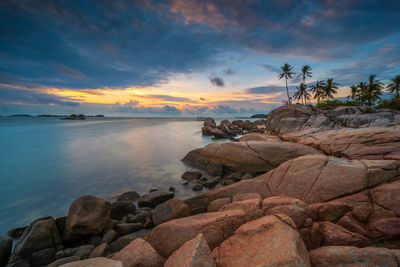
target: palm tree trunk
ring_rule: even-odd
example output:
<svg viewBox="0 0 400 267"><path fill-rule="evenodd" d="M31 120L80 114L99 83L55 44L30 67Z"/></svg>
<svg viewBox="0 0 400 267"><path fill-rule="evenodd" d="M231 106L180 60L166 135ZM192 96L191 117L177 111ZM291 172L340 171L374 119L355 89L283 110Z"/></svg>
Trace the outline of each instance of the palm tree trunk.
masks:
<svg viewBox="0 0 400 267"><path fill-rule="evenodd" d="M288 90L287 78L284 80L286 81L287 95L288 99L288 103L291 104L291 103Z"/></svg>
<svg viewBox="0 0 400 267"><path fill-rule="evenodd" d="M321 103L320 102L320 97L318 93L317 98L317 104Z"/></svg>

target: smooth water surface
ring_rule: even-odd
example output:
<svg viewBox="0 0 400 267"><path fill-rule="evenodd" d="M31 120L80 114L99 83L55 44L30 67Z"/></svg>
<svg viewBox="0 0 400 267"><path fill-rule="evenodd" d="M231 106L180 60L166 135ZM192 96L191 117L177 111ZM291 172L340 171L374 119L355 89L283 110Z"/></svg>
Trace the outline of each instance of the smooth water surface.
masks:
<svg viewBox="0 0 400 267"><path fill-rule="evenodd" d="M163 190L168 190L169 186L174 186L178 191L175 196L181 197L193 195L190 187L181 185L181 175L187 169L180 161L189 151L197 147L201 147L213 141L210 137L202 137L200 130L202 122L191 119L161 118L89 118L83 121L64 121L57 118L36 118L2 117L0 121L0 235L14 227L25 226L35 219L44 216L63 216L67 214L70 203L79 196L86 194L93 194L110 200L113 194L132 189L143 195L153 186Z"/></svg>

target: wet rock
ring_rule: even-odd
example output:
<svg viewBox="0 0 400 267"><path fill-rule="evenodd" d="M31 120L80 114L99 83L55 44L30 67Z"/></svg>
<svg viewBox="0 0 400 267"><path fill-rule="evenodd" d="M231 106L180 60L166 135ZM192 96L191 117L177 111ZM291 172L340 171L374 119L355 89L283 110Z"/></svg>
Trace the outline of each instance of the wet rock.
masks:
<svg viewBox="0 0 400 267"><path fill-rule="evenodd" d="M155 192L159 190L158 188L154 187L152 187L149 191L149 193Z"/></svg>
<svg viewBox="0 0 400 267"><path fill-rule="evenodd" d="M12 229L7 232L7 235L14 239L16 239L20 237L28 226L24 226L26 227L22 227L14 228Z"/></svg>
<svg viewBox="0 0 400 267"><path fill-rule="evenodd" d="M95 235L100 234L106 225L110 218L111 208L111 204L109 201L93 196L87 195L79 198L72 203L69 210L66 222L66 231L67 235Z"/></svg>
<svg viewBox="0 0 400 267"><path fill-rule="evenodd" d="M124 193L119 196L118 197L116 201L131 201L133 202L137 200L140 196L137 192L133 191L129 191Z"/></svg>
<svg viewBox="0 0 400 267"><path fill-rule="evenodd" d="M216 123L214 119L212 118L206 118L206 119L203 124L204 128L205 127L215 128L216 127Z"/></svg>
<svg viewBox="0 0 400 267"><path fill-rule="evenodd" d="M95 258L77 261L72 262L59 266L62 267L110 267L123 267L122 263L121 262L102 257L98 257L100 258Z"/></svg>
<svg viewBox="0 0 400 267"><path fill-rule="evenodd" d="M205 185L203 186L210 189L215 187L219 182L219 180L214 178L210 178L206 179L202 184Z"/></svg>
<svg viewBox="0 0 400 267"><path fill-rule="evenodd" d="M75 256L80 258L81 259L87 259L92 252L94 248L94 246L92 245L85 245L78 247L74 249L73 254Z"/></svg>
<svg viewBox="0 0 400 267"><path fill-rule="evenodd" d="M118 221L129 214L133 214L136 210L136 208L135 204L131 201L117 201L111 204L111 219L118 220Z"/></svg>
<svg viewBox="0 0 400 267"><path fill-rule="evenodd" d="M0 266L5 266L7 263L10 257L12 248L12 238L8 237L0 236Z"/></svg>
<svg viewBox="0 0 400 267"><path fill-rule="evenodd" d="M121 250L127 245L134 240L140 237L141 238L142 238L149 233L149 230L145 229L147 230L141 230L137 232L126 235L120 237L109 245L108 251L109 253L113 253Z"/></svg>
<svg viewBox="0 0 400 267"><path fill-rule="evenodd" d="M187 171L182 175L182 179L187 180L196 180L201 178L202 174L200 172L194 171Z"/></svg>
<svg viewBox="0 0 400 267"><path fill-rule="evenodd" d="M224 172L224 168L223 164L219 163L221 164L211 162L208 164L207 173L214 177L221 176L222 176Z"/></svg>
<svg viewBox="0 0 400 267"><path fill-rule="evenodd" d="M214 267L216 266L207 243L202 234L201 233L193 239L187 242L181 247L172 254L165 263L164 267L178 267L195 266Z"/></svg>
<svg viewBox="0 0 400 267"><path fill-rule="evenodd" d="M154 208L158 205L174 197L174 193L173 192L163 191L158 191L156 192L151 193L141 196L139 199L138 203L139 207L147 207Z"/></svg>
<svg viewBox="0 0 400 267"><path fill-rule="evenodd" d="M161 255L166 257L171 255L171 254L185 243L195 237L200 233L202 233L210 248L212 249L219 245L222 241L228 237L242 224L246 221L246 216L244 212L239 210L230 210L232 211L205 213L173 220L159 225L154 228L148 237L149 242ZM169 241L174 240L174 243Z"/></svg>
<svg viewBox="0 0 400 267"><path fill-rule="evenodd" d="M129 266L136 267L142 266L151 267L162 267L165 260L158 254L150 244L141 238L137 238L120 251L113 256L112 259L122 262L123 266Z"/></svg>
<svg viewBox="0 0 400 267"><path fill-rule="evenodd" d="M224 206L227 204L231 203L231 199L229 198L220 198L222 199L217 199L213 201L208 205L207 212L214 212L218 211Z"/></svg>
<svg viewBox="0 0 400 267"><path fill-rule="evenodd" d="M177 191L176 190L175 187L171 186L170 186L168 191L173 192Z"/></svg>
<svg viewBox="0 0 400 267"><path fill-rule="evenodd" d="M313 266L320 267L330 267L353 266L380 266L393 267L398 266L396 258L391 252L390 250L383 248L370 247L366 248L360 248L349 246L326 246L328 247L323 247L310 251L310 258Z"/></svg>
<svg viewBox="0 0 400 267"><path fill-rule="evenodd" d="M291 219L285 215L280 215L276 216L266 216L247 223L238 228L232 236L226 240L218 247L214 249L212 253L215 259L217 266L301 266L311 266L307 250Z"/></svg>
<svg viewBox="0 0 400 267"><path fill-rule="evenodd" d="M159 205L153 210L152 217L152 221L154 225L156 225L175 219L189 216L191 215L191 211L190 207L181 200L179 199L171 199Z"/></svg>
<svg viewBox="0 0 400 267"><path fill-rule="evenodd" d="M116 229L121 236L129 234L137 231L143 228L143 225L140 223L120 223L116 225Z"/></svg>
<svg viewBox="0 0 400 267"><path fill-rule="evenodd" d="M203 188L203 184L199 182L195 182L197 183L193 184L192 189L194 191L201 191Z"/></svg>

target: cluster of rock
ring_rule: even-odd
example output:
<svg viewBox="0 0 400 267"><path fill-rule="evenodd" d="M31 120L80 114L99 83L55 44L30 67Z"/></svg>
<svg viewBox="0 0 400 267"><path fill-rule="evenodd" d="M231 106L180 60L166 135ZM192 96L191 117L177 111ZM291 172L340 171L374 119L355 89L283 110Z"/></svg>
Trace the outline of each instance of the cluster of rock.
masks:
<svg viewBox="0 0 400 267"><path fill-rule="evenodd" d="M207 118L204 122L201 129L203 135L209 136L213 136L220 139L231 139L236 136L254 132L258 132L263 133L266 129L266 120L262 119L260 120L256 120L252 122L248 120L242 121L244 120L235 120L231 122L228 120L222 120L218 126L213 118Z"/></svg>
<svg viewBox="0 0 400 267"><path fill-rule="evenodd" d="M86 118L86 116L82 114L76 115L78 114L71 114L71 115L67 117L61 118L61 120L85 120Z"/></svg>
<svg viewBox="0 0 400 267"><path fill-rule="evenodd" d="M133 192L123 194L114 203L92 196L84 196L73 202L67 217L54 219L50 217L37 220L24 230L11 255L9 266L119 266L332 266L400 266L400 144L399 113L386 110L368 113L357 107L317 110L302 105L290 105L271 111L265 126L265 133L255 132L245 135L237 142L217 143L189 152L183 161L204 172L186 172L183 176L184 183L191 183L194 190L204 187L212 188L218 184L228 185L185 200L175 199L172 192L153 192L138 198L138 209L134 202L139 196ZM0 242L0 265L8 260L12 245L11 238L2 238Z"/></svg>

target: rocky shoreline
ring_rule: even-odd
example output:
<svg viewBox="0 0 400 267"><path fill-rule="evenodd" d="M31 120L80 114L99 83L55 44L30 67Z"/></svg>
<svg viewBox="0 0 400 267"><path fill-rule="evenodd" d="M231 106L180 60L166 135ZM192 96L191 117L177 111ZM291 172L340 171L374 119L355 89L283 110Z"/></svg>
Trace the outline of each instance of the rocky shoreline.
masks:
<svg viewBox="0 0 400 267"><path fill-rule="evenodd" d="M122 194L113 202L93 196L83 196L72 202L67 216L59 218L46 217L34 221L28 227L11 230L8 237L0 237L0 266L241 266L400 266L400 112L389 110L372 111L357 107L341 107L321 110L302 105L288 105L271 111L267 120L222 122L217 126L214 120L207 118L202 129L203 134L232 139L238 135L246 134L234 142L216 143L189 152L182 161L202 171L185 172L181 182L191 186L193 190L220 187L197 196L181 200L174 197L174 193L169 191L156 191L141 196L133 191ZM13 249L13 238L16 242Z"/></svg>

